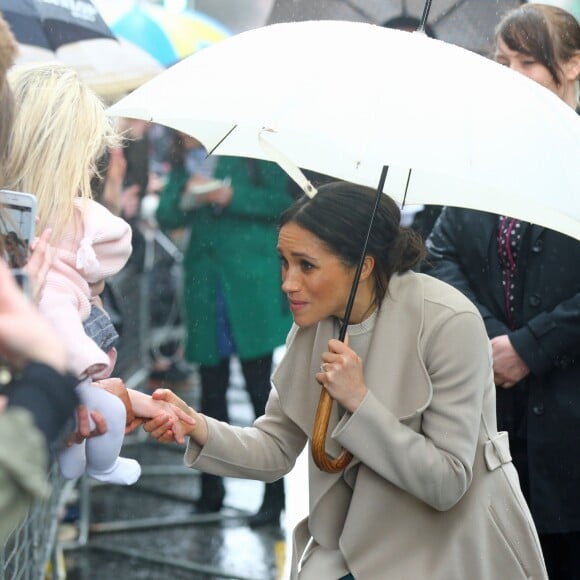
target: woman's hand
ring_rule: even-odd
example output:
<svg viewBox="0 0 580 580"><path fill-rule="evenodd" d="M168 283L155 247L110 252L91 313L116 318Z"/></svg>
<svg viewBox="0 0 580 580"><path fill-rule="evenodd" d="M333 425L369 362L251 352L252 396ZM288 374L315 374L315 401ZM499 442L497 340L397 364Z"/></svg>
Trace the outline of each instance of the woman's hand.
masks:
<svg viewBox="0 0 580 580"><path fill-rule="evenodd" d="M316 380L327 390L331 397L344 407L347 411L354 413L365 397L368 391L364 380L362 360L348 345L348 335L344 343L336 339L331 339L328 344L328 351L322 354L321 372L316 373Z"/></svg>
<svg viewBox="0 0 580 580"><path fill-rule="evenodd" d="M77 430L69 435L66 441L66 446L69 447L75 444L80 444L87 438L101 435L107 432L107 424L103 415L96 411L91 412L89 418L89 412L85 405L79 405L77 408ZM93 420L95 427L91 431L90 419Z"/></svg>
<svg viewBox="0 0 580 580"><path fill-rule="evenodd" d="M38 304L42 296L42 292L46 281L46 277L52 262L53 250L50 245L51 229L46 229L41 235L33 240L30 245L31 253L30 257L25 267L23 268L28 276L31 292L31 298L34 303Z"/></svg>
<svg viewBox="0 0 580 580"><path fill-rule="evenodd" d="M192 438L198 445L203 446L207 441L207 425L203 416L190 407L179 397L169 389L158 389L150 396L157 401L163 401L174 406L194 419L193 425L180 421L177 429L167 417L162 416L154 418L144 423L144 430L160 442L170 442L176 440L176 435L188 436Z"/></svg>

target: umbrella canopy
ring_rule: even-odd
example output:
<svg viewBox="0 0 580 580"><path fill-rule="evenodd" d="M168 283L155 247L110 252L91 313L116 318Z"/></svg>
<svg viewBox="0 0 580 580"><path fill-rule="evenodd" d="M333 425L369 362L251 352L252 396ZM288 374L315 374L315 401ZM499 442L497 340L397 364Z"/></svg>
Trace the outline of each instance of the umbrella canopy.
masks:
<svg viewBox="0 0 580 580"><path fill-rule="evenodd" d="M112 4L98 3L104 18L116 35L134 43L150 54L164 66L168 66L202 49L231 35L230 31L218 21L198 11L188 10L178 13L169 11L159 6L132 1Z"/></svg>
<svg viewBox="0 0 580 580"><path fill-rule="evenodd" d="M384 190L401 203L448 205L483 210L513 216L554 229L580 239L580 173L576 168L580 150L580 120L570 107L537 83L468 50L426 36L362 23L335 21L314 21L272 25L236 35L180 62L111 107L108 114L151 120L193 135L215 154L236 155L281 161L279 153L299 167L376 188L383 166L390 166Z"/></svg>
<svg viewBox="0 0 580 580"><path fill-rule="evenodd" d="M0 0L0 11L9 24L18 42L48 49L55 50L66 44L83 40L97 38L114 38L113 34L100 15L98 11L90 0L76 0L72 2L67 2L51 0Z"/></svg>
<svg viewBox="0 0 580 580"><path fill-rule="evenodd" d="M317 19L349 20L403 28L417 29L423 12L425 0L316 0L275 0L269 18L270 23L298 21ZM482 54L487 54L493 42L494 29L505 12L520 5L520 0L439 0L433 2L427 24L430 33L437 38L469 49Z"/></svg>
<svg viewBox="0 0 580 580"><path fill-rule="evenodd" d="M56 60L76 70L83 82L105 100L112 102L140 86L160 73L164 68L151 55L135 45L123 39L92 39L80 42L67 44L53 51L30 45L20 45L16 64Z"/></svg>

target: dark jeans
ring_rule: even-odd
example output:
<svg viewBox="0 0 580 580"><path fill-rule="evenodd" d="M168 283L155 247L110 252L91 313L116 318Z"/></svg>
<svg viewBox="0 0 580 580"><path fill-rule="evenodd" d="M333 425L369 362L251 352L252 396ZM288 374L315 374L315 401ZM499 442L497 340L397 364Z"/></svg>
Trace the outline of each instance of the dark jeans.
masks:
<svg viewBox="0 0 580 580"><path fill-rule="evenodd" d="M229 417L226 394L230 383L230 358L223 358L217 366L200 366L201 386L201 412L220 421L229 422ZM260 358L241 361L242 371L253 408L255 417L261 416L264 412L271 387L270 379L272 367L272 354ZM214 511L220 508L225 494L225 489L222 478L213 474L202 473L200 502Z"/></svg>
<svg viewBox="0 0 580 580"><path fill-rule="evenodd" d="M201 412L220 421L229 422L226 393L230 382L230 358L224 358L215 366L200 366L200 372L202 389L201 396ZM272 367L272 354L260 358L241 361L241 365L246 387L250 397L254 412L256 417L262 416L271 388L270 378Z"/></svg>

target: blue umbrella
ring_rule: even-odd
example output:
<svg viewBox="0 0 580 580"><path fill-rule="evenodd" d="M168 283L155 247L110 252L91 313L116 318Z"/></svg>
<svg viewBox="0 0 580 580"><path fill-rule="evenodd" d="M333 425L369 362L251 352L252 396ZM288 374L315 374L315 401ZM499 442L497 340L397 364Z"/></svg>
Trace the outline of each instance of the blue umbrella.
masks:
<svg viewBox="0 0 580 580"><path fill-rule="evenodd" d="M111 18L108 22L112 30L117 36L130 41L147 51L163 65L167 67L205 47L231 35L230 31L218 21L198 11L186 10L180 13L170 12L158 6L139 3L133 5L126 11ZM107 13L103 11L106 19Z"/></svg>

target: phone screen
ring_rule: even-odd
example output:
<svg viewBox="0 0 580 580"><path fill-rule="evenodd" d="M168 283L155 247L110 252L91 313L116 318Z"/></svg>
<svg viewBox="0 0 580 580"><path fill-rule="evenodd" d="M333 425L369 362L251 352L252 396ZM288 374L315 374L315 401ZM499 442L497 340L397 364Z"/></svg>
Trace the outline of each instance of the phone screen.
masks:
<svg viewBox="0 0 580 580"><path fill-rule="evenodd" d="M34 236L36 211L36 201L33 195L18 192L0 191L0 245L2 256L11 269L16 279L23 289L28 290L25 287L26 277L22 271L27 262L29 255L29 246Z"/></svg>
<svg viewBox="0 0 580 580"><path fill-rule="evenodd" d="M19 269L25 266L28 256L28 250L31 239L29 238L31 229L32 208L8 204L2 204L3 209L0 213L0 235L2 235L3 241L4 258L11 268Z"/></svg>

